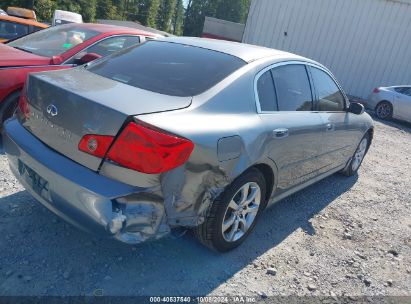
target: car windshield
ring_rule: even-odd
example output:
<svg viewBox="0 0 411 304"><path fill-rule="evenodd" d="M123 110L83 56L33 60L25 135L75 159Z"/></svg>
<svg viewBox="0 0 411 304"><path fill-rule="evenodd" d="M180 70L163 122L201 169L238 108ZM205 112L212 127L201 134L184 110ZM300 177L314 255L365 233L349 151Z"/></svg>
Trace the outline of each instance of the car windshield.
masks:
<svg viewBox="0 0 411 304"><path fill-rule="evenodd" d="M60 55L79 44L93 37L97 36L99 32L71 25L62 25L64 26L53 27L31 34L11 42L8 45L37 55L49 57Z"/></svg>
<svg viewBox="0 0 411 304"><path fill-rule="evenodd" d="M213 86L247 63L231 55L203 48L175 43L156 41L150 41L138 46L129 48L110 56L108 60L104 60L90 66L89 70L101 76L139 88L167 95L176 96L195 96L205 91Z"/></svg>

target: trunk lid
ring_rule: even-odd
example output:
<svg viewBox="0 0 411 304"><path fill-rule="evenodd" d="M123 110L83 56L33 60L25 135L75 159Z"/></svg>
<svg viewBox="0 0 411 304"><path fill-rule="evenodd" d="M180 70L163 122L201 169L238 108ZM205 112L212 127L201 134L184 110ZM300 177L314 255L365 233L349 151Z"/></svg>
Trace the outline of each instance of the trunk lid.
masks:
<svg viewBox="0 0 411 304"><path fill-rule="evenodd" d="M19 117L23 126L44 143L60 153L89 168L96 171L101 163L101 159L78 150L78 145L82 137L87 134L109 135L116 136L126 120L131 116L179 109L187 107L191 104L191 97L174 97L143 90L112 80L103 77L87 71L83 67L62 71L37 73L29 75L27 87L28 115Z"/></svg>

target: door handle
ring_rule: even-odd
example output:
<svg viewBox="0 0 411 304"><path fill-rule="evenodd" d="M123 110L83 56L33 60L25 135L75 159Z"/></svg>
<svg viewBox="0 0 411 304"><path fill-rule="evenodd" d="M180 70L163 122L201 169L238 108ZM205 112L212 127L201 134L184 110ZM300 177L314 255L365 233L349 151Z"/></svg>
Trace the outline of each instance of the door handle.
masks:
<svg viewBox="0 0 411 304"><path fill-rule="evenodd" d="M330 123L327 123L326 126L326 130L329 131L333 131L334 129L334 125Z"/></svg>
<svg viewBox="0 0 411 304"><path fill-rule="evenodd" d="M274 130L273 129L273 133L276 138L284 138L288 136L289 134L289 130L286 128L279 128Z"/></svg>

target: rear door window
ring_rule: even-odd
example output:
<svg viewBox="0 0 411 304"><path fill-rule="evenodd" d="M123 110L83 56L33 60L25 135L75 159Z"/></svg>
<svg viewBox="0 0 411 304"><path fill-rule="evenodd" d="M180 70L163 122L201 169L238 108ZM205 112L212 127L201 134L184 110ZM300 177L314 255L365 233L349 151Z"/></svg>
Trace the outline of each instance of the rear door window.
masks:
<svg viewBox="0 0 411 304"><path fill-rule="evenodd" d="M410 96L411 96L411 88L406 88L406 90L404 92L405 95Z"/></svg>
<svg viewBox="0 0 411 304"><path fill-rule="evenodd" d="M398 93L408 95L407 93L410 91L410 88L406 87L397 87L393 89Z"/></svg>
<svg viewBox="0 0 411 304"><path fill-rule="evenodd" d="M317 102L316 107L318 111L344 111L345 107L345 100L344 96L338 87L333 79L325 72L317 68L312 67L310 68L313 80L314 86L316 90L318 99Z"/></svg>
<svg viewBox="0 0 411 304"><path fill-rule="evenodd" d="M98 63L90 65L89 71L110 79L132 86L166 95L177 96L195 96L209 89L232 73L247 64L243 60L231 55L203 48L169 42L159 41L149 41L143 44L123 50L113 55L107 60L99 61Z"/></svg>
<svg viewBox="0 0 411 304"><path fill-rule="evenodd" d="M311 111L313 102L311 89L307 71L305 65L297 64L291 64L278 67L272 69L272 73L277 94L278 106L278 111Z"/></svg>
<svg viewBox="0 0 411 304"><path fill-rule="evenodd" d="M257 89L258 99L260 107L260 110L264 112L269 111L278 111L277 104L277 100L273 81L270 69L260 76L257 82Z"/></svg>

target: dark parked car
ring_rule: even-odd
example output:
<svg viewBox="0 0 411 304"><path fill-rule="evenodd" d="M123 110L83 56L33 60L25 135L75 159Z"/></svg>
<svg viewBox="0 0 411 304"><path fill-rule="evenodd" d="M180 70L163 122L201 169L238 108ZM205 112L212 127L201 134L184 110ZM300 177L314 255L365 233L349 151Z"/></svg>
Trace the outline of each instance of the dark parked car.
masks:
<svg viewBox="0 0 411 304"><path fill-rule="evenodd" d="M31 74L21 99L18 117L7 121L5 125L5 149L13 172L30 193L44 205L66 220L86 230L110 236L128 243L136 243L165 235L174 227L192 228L203 244L220 251L227 251L241 244L253 229L259 217L267 206L337 171L351 176L357 171L371 143L373 132L373 123L361 104L350 103L330 72L320 64L308 59L280 51L236 43L192 38L172 38L144 43L83 67L63 71Z"/></svg>

